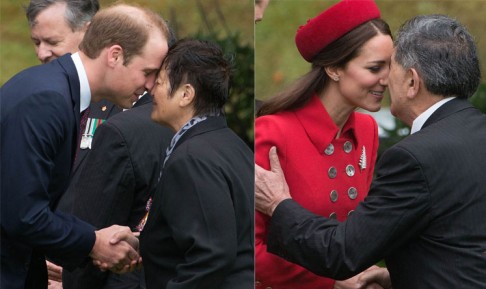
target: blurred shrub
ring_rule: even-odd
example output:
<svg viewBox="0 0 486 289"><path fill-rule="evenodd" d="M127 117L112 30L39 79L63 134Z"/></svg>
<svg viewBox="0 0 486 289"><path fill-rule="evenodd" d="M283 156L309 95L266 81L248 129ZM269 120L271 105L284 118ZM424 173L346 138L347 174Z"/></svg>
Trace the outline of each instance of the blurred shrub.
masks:
<svg viewBox="0 0 486 289"><path fill-rule="evenodd" d="M211 41L219 45L227 56L232 59L233 67L233 71L230 83L231 86L229 98L225 106L226 118L229 126L253 151L254 145L254 54L253 39L242 37L242 28L231 27L227 22L224 14L222 10L223 1L215 0L210 8L211 11L216 12L213 17L209 17L208 8L203 6L201 0L196 0L196 6L200 16L201 20L199 31L187 37ZM173 12L171 24L178 36L177 15ZM248 6L252 8L250 16L253 17L253 5ZM253 28L253 18L251 18L252 22L249 22Z"/></svg>
<svg viewBox="0 0 486 289"><path fill-rule="evenodd" d="M475 94L472 96L470 100L472 104L484 113L486 113L486 84L482 83L479 87Z"/></svg>
<svg viewBox="0 0 486 289"><path fill-rule="evenodd" d="M253 125L254 119L253 115L254 111L254 48L247 44L241 44L238 33L231 33L223 38L219 38L214 34L206 34L198 33L192 37L196 38L211 41L219 45L228 57L232 58L233 62L233 71L231 81L231 85L230 96L225 106L226 117L229 127L245 141L253 151L254 134Z"/></svg>
<svg viewBox="0 0 486 289"><path fill-rule="evenodd" d="M392 129L383 128L385 131L387 136L382 138L380 138L380 143L378 151L378 158L381 156L384 151L407 136L410 132L410 128L405 124L397 118L394 118L395 124L394 128Z"/></svg>

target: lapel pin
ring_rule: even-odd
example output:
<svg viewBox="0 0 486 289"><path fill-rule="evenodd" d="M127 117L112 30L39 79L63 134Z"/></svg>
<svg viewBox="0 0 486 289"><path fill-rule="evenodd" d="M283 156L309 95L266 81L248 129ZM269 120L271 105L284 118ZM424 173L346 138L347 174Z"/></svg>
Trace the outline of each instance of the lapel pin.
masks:
<svg viewBox="0 0 486 289"><path fill-rule="evenodd" d="M359 161L359 166L361 171L365 169L366 167L366 153L365 146L362 147L362 151Z"/></svg>

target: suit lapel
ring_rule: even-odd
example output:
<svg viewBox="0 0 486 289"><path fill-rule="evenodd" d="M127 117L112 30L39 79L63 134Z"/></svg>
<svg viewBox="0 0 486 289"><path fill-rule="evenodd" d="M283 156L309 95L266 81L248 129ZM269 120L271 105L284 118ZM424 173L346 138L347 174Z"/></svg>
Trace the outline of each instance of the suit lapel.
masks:
<svg viewBox="0 0 486 289"><path fill-rule="evenodd" d="M427 120L424 124L422 128L424 128L452 114L465 109L472 108L474 107L467 101L467 100L455 98L455 99L449 101L437 109Z"/></svg>
<svg viewBox="0 0 486 289"><path fill-rule="evenodd" d="M89 119L90 118L92 118L105 120L109 118L111 116L119 112L120 110L113 104L105 99L101 99L101 100L95 103L92 102L89 107L90 107Z"/></svg>
<svg viewBox="0 0 486 289"><path fill-rule="evenodd" d="M79 129L80 115L80 86L79 77L75 66L70 54L66 54L58 59L59 63L67 75L70 87L71 98L73 105L73 110L76 120L76 124Z"/></svg>
<svg viewBox="0 0 486 289"><path fill-rule="evenodd" d="M74 164L74 159L77 148L77 141L79 133L80 119L80 83L78 74L74 63L71 57L71 54L67 54L57 59L57 60L67 76L69 84L71 100L73 105L73 114L75 121L75 132L73 135L72 145L73 144L72 150L73 154L73 162Z"/></svg>
<svg viewBox="0 0 486 289"><path fill-rule="evenodd" d="M147 92L134 104L132 108L134 108L150 102L153 100L153 96L149 93Z"/></svg>
<svg viewBox="0 0 486 289"><path fill-rule="evenodd" d="M225 119L222 115L218 117L209 117L204 121L201 122L197 124L191 128L185 133L182 136L179 140L174 148L174 152L178 146L186 140L194 136L205 133L211 131L224 128L228 126Z"/></svg>

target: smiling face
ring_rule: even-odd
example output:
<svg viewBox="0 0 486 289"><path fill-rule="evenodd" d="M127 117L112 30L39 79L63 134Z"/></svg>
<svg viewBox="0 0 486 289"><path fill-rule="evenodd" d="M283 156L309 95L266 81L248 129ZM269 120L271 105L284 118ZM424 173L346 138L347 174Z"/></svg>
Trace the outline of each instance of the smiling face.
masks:
<svg viewBox="0 0 486 289"><path fill-rule="evenodd" d="M35 25L31 29L31 38L35 46L35 50L37 57L42 63L46 63L59 57L67 53L73 53L77 51L79 44L83 38L85 30L84 28L74 32L69 26L65 18L66 3L55 3L39 13L35 19Z"/></svg>
<svg viewBox="0 0 486 289"><path fill-rule="evenodd" d="M368 41L363 45L358 56L348 62L344 68L337 70L339 91L347 103L354 107L359 107L369 111L378 111L381 106L381 102L386 87L391 55L393 51L393 44L390 36L379 34Z"/></svg>
<svg viewBox="0 0 486 289"><path fill-rule="evenodd" d="M151 116L152 120L160 124L166 125L170 127L176 132L179 128L179 119L181 116L181 110L179 104L179 89L172 90L170 84L168 77L168 73L166 69L162 68L155 82L155 84L151 92L153 96L153 108Z"/></svg>

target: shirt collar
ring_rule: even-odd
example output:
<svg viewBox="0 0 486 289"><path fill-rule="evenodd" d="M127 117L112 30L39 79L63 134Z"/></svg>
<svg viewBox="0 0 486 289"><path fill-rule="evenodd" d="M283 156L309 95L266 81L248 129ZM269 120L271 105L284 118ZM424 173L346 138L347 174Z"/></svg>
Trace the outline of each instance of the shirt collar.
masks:
<svg viewBox="0 0 486 289"><path fill-rule="evenodd" d="M411 130L411 134L412 134L420 130L429 117L439 108L446 103L457 97L447 97L436 103L430 107L418 116L413 122Z"/></svg>
<svg viewBox="0 0 486 289"><path fill-rule="evenodd" d="M72 53L71 57L75 65L78 75L80 83L80 112L81 112L88 108L90 104L91 100L91 93L88 80L87 75L80 57L79 52L77 52L73 54Z"/></svg>

